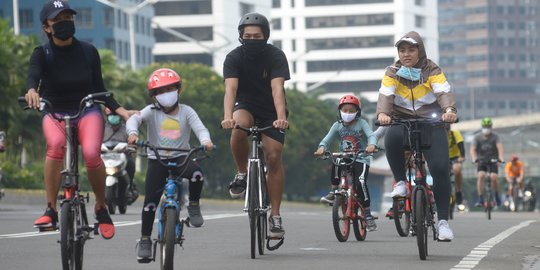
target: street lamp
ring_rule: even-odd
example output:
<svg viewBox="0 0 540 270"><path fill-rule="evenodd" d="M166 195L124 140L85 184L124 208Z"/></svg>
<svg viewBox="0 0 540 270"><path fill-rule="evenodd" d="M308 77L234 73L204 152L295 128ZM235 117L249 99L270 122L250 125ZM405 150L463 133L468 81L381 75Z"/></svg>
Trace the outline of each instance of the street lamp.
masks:
<svg viewBox="0 0 540 270"><path fill-rule="evenodd" d="M129 31L130 53L130 64L132 69L136 69L136 54L135 39L134 18L135 14L142 8L150 4L155 4L160 0L145 0L137 5L131 6L121 6L117 4L112 3L108 0L96 0L96 1L106 5L115 9L119 9L128 14L129 26Z"/></svg>

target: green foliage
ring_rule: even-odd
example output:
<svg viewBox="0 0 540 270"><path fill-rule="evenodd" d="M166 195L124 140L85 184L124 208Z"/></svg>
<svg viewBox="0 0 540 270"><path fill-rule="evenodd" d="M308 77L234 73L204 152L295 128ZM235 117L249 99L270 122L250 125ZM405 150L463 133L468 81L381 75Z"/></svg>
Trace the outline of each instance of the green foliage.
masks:
<svg viewBox="0 0 540 270"><path fill-rule="evenodd" d="M40 189L44 188L43 177L43 163L33 163L27 167L22 169L16 164L12 162L8 161L2 161L0 165L2 177L2 185L7 188L15 188L36 189Z"/></svg>

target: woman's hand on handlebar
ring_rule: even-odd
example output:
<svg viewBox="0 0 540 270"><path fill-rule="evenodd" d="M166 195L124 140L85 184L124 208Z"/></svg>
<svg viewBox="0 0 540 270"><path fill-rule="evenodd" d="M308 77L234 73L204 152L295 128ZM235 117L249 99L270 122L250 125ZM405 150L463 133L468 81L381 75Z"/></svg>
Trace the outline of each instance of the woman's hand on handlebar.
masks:
<svg viewBox="0 0 540 270"><path fill-rule="evenodd" d="M214 145L210 140L208 143L207 141L204 145L205 147L205 151L209 152L213 150L214 149Z"/></svg>
<svg viewBox="0 0 540 270"><path fill-rule="evenodd" d="M130 145L134 145L138 140L138 135L134 134L130 134L128 137L128 144Z"/></svg>
<svg viewBox="0 0 540 270"><path fill-rule="evenodd" d="M445 122L450 123L454 123L456 122L458 118L457 114L453 111L449 111L445 113L441 116L441 119Z"/></svg>
<svg viewBox="0 0 540 270"><path fill-rule="evenodd" d="M379 113L377 118L380 124L383 125L389 125L391 122L391 117L385 113Z"/></svg>
<svg viewBox="0 0 540 270"><path fill-rule="evenodd" d="M236 121L234 119L230 118L228 119L226 119L222 120L221 125L223 129L231 129L235 128L236 124Z"/></svg>
<svg viewBox="0 0 540 270"><path fill-rule="evenodd" d="M284 130L288 128L288 121L285 119L278 119L273 122L273 126L278 129Z"/></svg>
<svg viewBox="0 0 540 270"><path fill-rule="evenodd" d="M29 107L33 109L38 109L40 106L40 97L39 95L34 88L30 88L25 95L25 99Z"/></svg>
<svg viewBox="0 0 540 270"><path fill-rule="evenodd" d="M376 149L376 145L371 144L367 146L365 150L366 153L374 153Z"/></svg>
<svg viewBox="0 0 540 270"><path fill-rule="evenodd" d="M317 149L318 150L314 152L314 154L316 157L320 157L324 155L325 150L324 147L320 147Z"/></svg>

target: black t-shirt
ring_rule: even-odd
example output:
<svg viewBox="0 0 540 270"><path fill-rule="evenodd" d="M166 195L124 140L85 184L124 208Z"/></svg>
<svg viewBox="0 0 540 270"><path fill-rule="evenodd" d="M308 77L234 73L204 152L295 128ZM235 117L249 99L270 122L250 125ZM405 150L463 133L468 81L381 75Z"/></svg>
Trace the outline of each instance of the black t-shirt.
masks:
<svg viewBox="0 0 540 270"><path fill-rule="evenodd" d="M224 78L239 78L236 102L245 104L260 111L266 115L270 115L277 116L272 95L271 80L275 78L283 77L286 81L290 79L288 64L285 54L281 50L270 44L266 44L264 51L260 58L256 59L245 57L242 46L237 47L227 55L224 63L223 74Z"/></svg>
<svg viewBox="0 0 540 270"><path fill-rule="evenodd" d="M36 91L41 79L40 96L45 98L51 101L56 111L78 111L80 100L89 94L106 91L102 77L100 57L96 48L87 42L84 46L91 46L92 53L89 57L84 54L82 42L74 38L72 44L67 46L57 46L51 41L49 41L52 49L52 61L48 63L43 46L38 46L34 50L30 60L26 89L34 88ZM114 111L120 106L112 97L105 100L107 107Z"/></svg>

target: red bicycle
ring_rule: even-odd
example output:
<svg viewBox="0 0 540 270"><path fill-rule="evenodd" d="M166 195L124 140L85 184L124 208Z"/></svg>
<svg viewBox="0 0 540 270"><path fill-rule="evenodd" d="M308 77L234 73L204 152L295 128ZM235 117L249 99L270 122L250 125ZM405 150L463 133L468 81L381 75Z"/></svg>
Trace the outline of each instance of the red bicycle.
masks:
<svg viewBox="0 0 540 270"><path fill-rule="evenodd" d="M367 233L367 227L364 210L359 197L357 195L357 190L366 193L364 177L364 172L359 177L360 181L353 181L353 165L357 158L361 156L367 156L372 154L365 154L364 150L360 150L355 152L340 152L334 153L326 151L323 159L331 158L333 164L339 168L340 174L340 183L336 191L332 209L332 219L334 231L337 239L341 242L347 241L349 236L351 222L355 237L359 241L365 240ZM358 186L360 183L361 187Z"/></svg>

